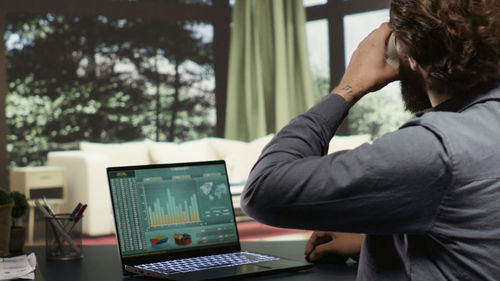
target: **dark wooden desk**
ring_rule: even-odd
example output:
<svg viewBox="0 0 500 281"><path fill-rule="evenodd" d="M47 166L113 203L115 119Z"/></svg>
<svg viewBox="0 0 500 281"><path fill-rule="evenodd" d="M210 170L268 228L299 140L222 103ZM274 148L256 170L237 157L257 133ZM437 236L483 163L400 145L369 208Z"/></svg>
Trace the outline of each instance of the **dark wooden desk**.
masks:
<svg viewBox="0 0 500 281"><path fill-rule="evenodd" d="M33 246L24 248L26 253L36 252L37 260L36 280L45 281L119 281L145 280L144 279L128 277L122 277L122 274L117 247L114 245L83 246L84 256L83 260L69 261L54 261L45 259L45 249L41 246ZM323 280L352 281L356 279L356 264L329 265L325 264L315 265L312 269L305 272L271 275L260 277L248 278L248 280L285 280L289 281L300 280L312 280L319 281ZM286 257L297 260L302 260L304 257L302 253L305 245L305 241L280 241L278 242L242 242L242 248L244 249Z"/></svg>

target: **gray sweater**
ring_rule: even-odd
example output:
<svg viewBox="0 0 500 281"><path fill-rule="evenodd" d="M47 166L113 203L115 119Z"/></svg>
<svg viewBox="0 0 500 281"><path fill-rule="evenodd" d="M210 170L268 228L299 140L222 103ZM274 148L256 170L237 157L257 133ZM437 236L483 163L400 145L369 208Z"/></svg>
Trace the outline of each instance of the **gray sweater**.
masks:
<svg viewBox="0 0 500 281"><path fill-rule="evenodd" d="M499 280L500 276L500 87L467 99L453 98L409 121L398 130L353 150L342 151L327 155L329 142L348 112L348 104L339 95L329 95L305 113L295 118L279 132L263 151L250 176L242 195L242 208L250 216L266 224L282 227L332 231L366 233L359 263L358 280Z"/></svg>

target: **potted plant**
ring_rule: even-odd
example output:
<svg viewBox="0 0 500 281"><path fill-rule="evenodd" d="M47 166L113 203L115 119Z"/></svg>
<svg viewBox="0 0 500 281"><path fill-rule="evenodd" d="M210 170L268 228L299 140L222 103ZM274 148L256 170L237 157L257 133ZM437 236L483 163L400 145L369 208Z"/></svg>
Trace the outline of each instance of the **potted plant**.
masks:
<svg viewBox="0 0 500 281"><path fill-rule="evenodd" d="M10 253L18 253L23 251L25 238L25 227L21 226L17 223L20 219L22 217L26 214L29 207L27 200L25 195L16 191L10 192L10 196L14 202L14 205L12 209L12 225L10 235Z"/></svg>
<svg viewBox="0 0 500 281"><path fill-rule="evenodd" d="M5 256L9 255L10 232L11 224L11 211L14 203L9 193L5 190L0 188L0 256Z"/></svg>

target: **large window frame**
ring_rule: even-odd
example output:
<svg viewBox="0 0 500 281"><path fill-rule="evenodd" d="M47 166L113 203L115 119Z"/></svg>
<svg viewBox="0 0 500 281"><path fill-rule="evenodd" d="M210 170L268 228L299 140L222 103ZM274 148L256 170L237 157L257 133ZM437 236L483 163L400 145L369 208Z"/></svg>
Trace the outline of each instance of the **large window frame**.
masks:
<svg viewBox="0 0 500 281"><path fill-rule="evenodd" d="M165 21L186 20L209 22L213 24L214 36L214 66L216 85L215 89L216 107L216 115L217 121L215 131L215 136L224 137L224 127L227 84L227 74L231 13L231 8L228 0L223 1L219 0L213 1L211 5L193 4L182 4L158 1L109 1L95 0L79 1L57 0L19 0L17 1L0 1L0 32L1 36L0 49L1 56L0 61L0 187L7 188L9 183L8 170L7 139L8 131L6 116L7 79L5 53L6 53L4 36L6 25L5 18L8 13L32 13L41 14L50 13L77 16L105 16L111 18L143 18L151 20L161 20Z"/></svg>
<svg viewBox="0 0 500 281"><path fill-rule="evenodd" d="M328 27L330 63L330 88L333 89L340 81L345 70L344 25L343 20L346 15L354 14L389 8L390 0L330 0L325 4L317 5L306 8L307 21L311 21L315 20L324 19L328 20ZM349 129L346 122L344 122L337 131L337 134L342 135L349 135Z"/></svg>
<svg viewBox="0 0 500 281"><path fill-rule="evenodd" d="M216 85L215 89L216 105L216 123L215 136L224 138L229 47L231 16L230 0L213 0L211 5L189 4L173 4L166 1L111 1L93 0L81 1L59 0L17 0L17 1L0 1L0 34L4 35L6 26L5 15L12 12L35 13L60 13L77 16L95 16L100 15L119 18L130 18L139 17L156 20L195 20L211 22L214 28L214 49L215 57L214 64ZM329 0L327 3L306 8L307 20L310 21L322 19L328 19L330 64L330 82L331 88L339 82L345 69L344 31L343 18L346 15L388 8L390 0ZM0 54L4 57L0 59L0 187L8 187L8 181L7 136L8 132L5 111L6 107L7 81L5 54L6 50L3 35L0 44ZM348 128L344 125L339 129L338 134L348 134Z"/></svg>

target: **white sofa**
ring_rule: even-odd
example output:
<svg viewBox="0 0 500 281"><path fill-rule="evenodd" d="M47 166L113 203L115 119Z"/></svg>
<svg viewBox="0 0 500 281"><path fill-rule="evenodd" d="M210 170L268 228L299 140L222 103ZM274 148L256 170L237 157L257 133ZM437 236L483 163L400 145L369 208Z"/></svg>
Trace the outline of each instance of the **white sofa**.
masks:
<svg viewBox="0 0 500 281"><path fill-rule="evenodd" d="M114 234L114 225L105 167L118 166L214 160L225 160L227 166L230 183L244 182L265 145L273 138L272 134L250 142L246 142L217 138L208 138L180 143L145 141L110 144L81 142L79 151L53 151L48 153L48 166L60 166L66 169L68 184L67 202L59 208L61 212L69 212L80 202L88 204L83 221L83 234L90 236L98 236ZM354 148L370 140L369 134L345 137L336 137L331 140L329 153L340 150Z"/></svg>

